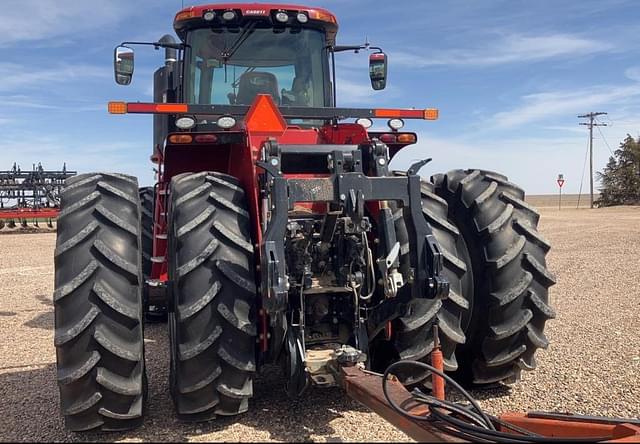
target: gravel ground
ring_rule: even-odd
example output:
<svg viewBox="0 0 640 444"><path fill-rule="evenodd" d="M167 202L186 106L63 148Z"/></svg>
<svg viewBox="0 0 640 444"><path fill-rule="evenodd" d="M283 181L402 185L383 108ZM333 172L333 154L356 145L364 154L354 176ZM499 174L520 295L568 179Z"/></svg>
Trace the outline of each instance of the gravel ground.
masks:
<svg viewBox="0 0 640 444"><path fill-rule="evenodd" d="M255 385L255 395L250 412L242 416L196 425L179 423L175 418L168 392L168 342L164 325L150 325L145 331L150 394L144 427L125 434L72 434L65 432L58 408L58 394L55 382L55 353L53 345L53 309L51 299L53 280L53 250L56 238L54 234L0 235L0 437L1 441L141 441L406 441L410 439L370 411L345 397L338 389L313 389L300 401L288 401L282 390L283 379L276 368L267 369ZM592 210L555 210L550 207L543 209L542 232L553 244L548 263L559 281L552 289L552 301L559 317L548 324L546 332L551 341L550 349L537 354L539 370L524 375L520 383L510 388L502 387L474 394L489 411L558 410L609 416L640 417L640 208L616 208Z"/></svg>

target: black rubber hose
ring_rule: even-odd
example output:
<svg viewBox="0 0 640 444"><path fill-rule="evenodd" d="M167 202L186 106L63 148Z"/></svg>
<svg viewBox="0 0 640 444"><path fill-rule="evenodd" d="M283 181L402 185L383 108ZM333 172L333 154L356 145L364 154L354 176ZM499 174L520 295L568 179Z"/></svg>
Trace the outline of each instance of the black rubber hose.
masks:
<svg viewBox="0 0 640 444"><path fill-rule="evenodd" d="M523 442L546 443L568 442L573 443L598 442L612 439L608 437L582 438L553 438L530 433L523 436L497 431L491 419L481 408L475 399L453 379L436 368L422 362L407 360L401 360L389 366L384 373L382 385L385 397L394 410L406 417L419 421L431 421L435 419L449 426L445 428L436 421L434 425L445 432L458 437L463 436L493 442ZM476 420L473 422L484 423L482 428L456 418L451 415L446 415L438 411L438 407L460 414L460 410L465 408L448 401L443 401L421 394L413 394L414 400L428 405L431 412L429 416L419 416L413 415L393 401L389 395L387 386L389 374L396 368L403 365L414 366L430 371L443 378L454 387L471 403L478 414L468 411L461 416L467 417L471 416ZM517 428L508 426L514 430L524 433Z"/></svg>

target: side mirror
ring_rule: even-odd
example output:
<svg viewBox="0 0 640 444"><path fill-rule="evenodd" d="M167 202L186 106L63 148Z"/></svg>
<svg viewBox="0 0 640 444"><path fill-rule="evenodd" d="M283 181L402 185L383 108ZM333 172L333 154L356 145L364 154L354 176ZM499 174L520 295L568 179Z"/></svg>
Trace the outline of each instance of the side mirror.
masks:
<svg viewBox="0 0 640 444"><path fill-rule="evenodd" d="M372 88L375 90L381 90L386 87L387 69L387 57L385 53L380 52L369 55L369 74L371 82Z"/></svg>
<svg viewBox="0 0 640 444"><path fill-rule="evenodd" d="M129 85L132 79L134 68L134 50L125 46L117 46L114 51L114 71L116 83L120 85Z"/></svg>

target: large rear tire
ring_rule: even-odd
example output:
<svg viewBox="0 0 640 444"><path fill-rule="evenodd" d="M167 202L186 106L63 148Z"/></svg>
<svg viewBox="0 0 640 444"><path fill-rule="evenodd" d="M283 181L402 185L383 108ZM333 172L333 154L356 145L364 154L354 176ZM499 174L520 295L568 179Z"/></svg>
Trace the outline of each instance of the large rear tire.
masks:
<svg viewBox="0 0 640 444"><path fill-rule="evenodd" d="M154 215L154 208L155 196L154 187L143 187L139 189L141 205L141 222L142 250L141 248L143 276L145 281L151 277L153 249ZM158 323L167 321L167 315L166 302L162 304L155 304L151 305L148 298L148 288L145 286L143 293L144 309L145 321L149 323Z"/></svg>
<svg viewBox="0 0 640 444"><path fill-rule="evenodd" d="M131 429L141 424L146 390L143 339L141 288L142 276L139 251L140 245L139 202L137 180L133 177L117 174L95 173L78 175L67 180L62 193L62 208L57 221L57 238L54 256L55 268L55 289L53 294L55 317L55 342L57 359L57 378L60 392L61 408L67 428L73 431L101 430L110 431Z"/></svg>
<svg viewBox="0 0 640 444"><path fill-rule="evenodd" d="M141 187L139 190L139 195L141 203L141 242L142 268L145 279L149 277L151 273L152 262L151 259L153 252L153 232L154 218L153 214L154 204L154 187Z"/></svg>
<svg viewBox="0 0 640 444"><path fill-rule="evenodd" d="M458 367L455 352L457 346L465 342L462 321L465 314L469 309L469 301L473 290L471 274L467 269L468 252L457 228L448 219L448 207L446 201L434 193L433 185L427 182L421 182L422 210L425 218L429 224L444 256L443 267L443 274L450 284L449 298L443 300L415 299L411 301L407 313L395 322L394 337L394 344L400 358L427 361L434 346L433 325L437 321L439 328L439 337L443 354L445 371L455 371ZM408 264L410 244L401 209L395 209L394 216L396 223L397 238L401 245L401 264ZM404 377L403 382L413 385L420 382L430 373L426 372ZM407 287L404 291L411 290Z"/></svg>
<svg viewBox="0 0 640 444"><path fill-rule="evenodd" d="M256 290L254 270L254 254L245 194L237 179L221 173L202 172L182 174L173 178L171 185L171 200L169 220L169 278L173 285L169 317L171 348L171 392L178 415L182 420L207 421L218 415L234 415L245 412L253 392L252 381L256 366Z"/></svg>
<svg viewBox="0 0 640 444"><path fill-rule="evenodd" d="M540 215L524 201L524 191L499 174L480 170L455 170L432 177L437 194L449 203L449 216L459 228L468 247L472 262L474 285L473 311L467 333L468 342L458 349L459 370L457 376L463 383L484 385L499 382L513 383L519 380L521 371L536 369L534 354L538 348L547 348L548 341L543 332L546 321L556 316L548 301L548 288L555 283L554 277L546 267L545 257L550 248L549 243L536 231Z"/></svg>

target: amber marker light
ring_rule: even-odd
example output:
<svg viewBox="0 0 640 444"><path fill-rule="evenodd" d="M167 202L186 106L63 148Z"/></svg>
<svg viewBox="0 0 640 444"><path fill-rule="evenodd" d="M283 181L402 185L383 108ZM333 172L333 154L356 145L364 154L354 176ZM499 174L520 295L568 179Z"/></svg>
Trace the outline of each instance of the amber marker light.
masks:
<svg viewBox="0 0 640 444"><path fill-rule="evenodd" d="M437 120L439 116L439 110L434 108L430 108L432 109L425 109L424 112L424 119L427 120Z"/></svg>
<svg viewBox="0 0 640 444"><path fill-rule="evenodd" d="M195 18L197 14L192 8L188 9L189 10L179 12L175 17L174 21L178 21Z"/></svg>
<svg viewBox="0 0 640 444"><path fill-rule="evenodd" d="M108 112L112 114L126 114L127 112L127 106L126 102L122 102L112 101L108 103Z"/></svg>
<svg viewBox="0 0 640 444"><path fill-rule="evenodd" d="M416 141L416 135L409 133L402 133L404 134L399 134L397 137L397 142L400 143L405 143L409 144L417 142Z"/></svg>
<svg viewBox="0 0 640 444"><path fill-rule="evenodd" d="M177 144L187 144L192 142L193 138L191 135L185 134L174 134L168 137L168 139L170 143Z"/></svg>

